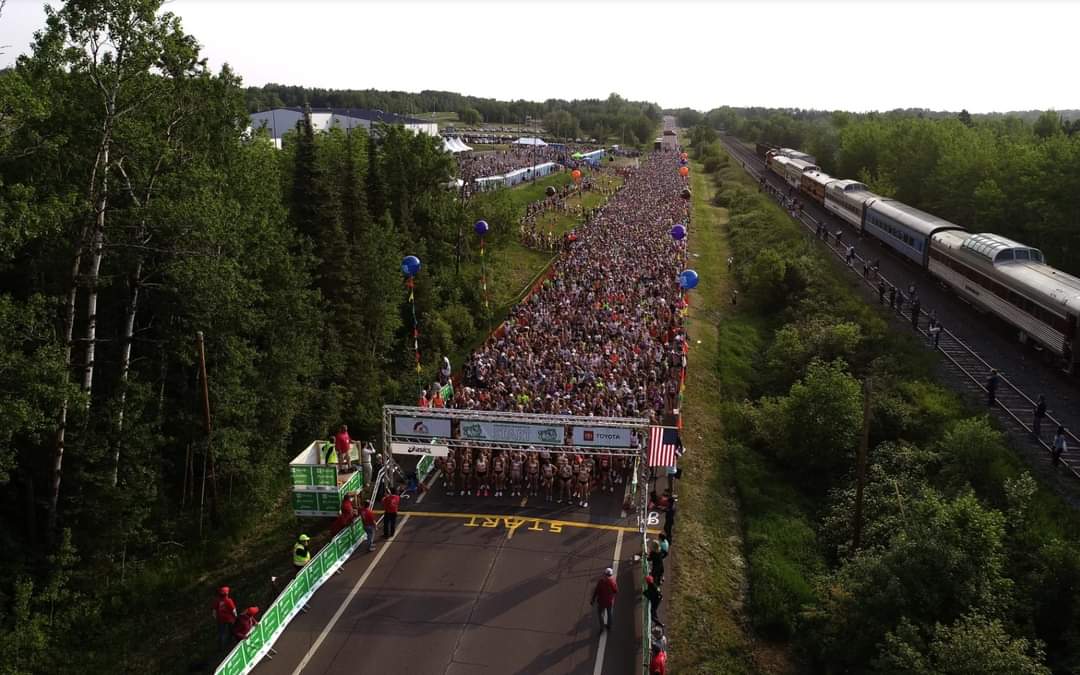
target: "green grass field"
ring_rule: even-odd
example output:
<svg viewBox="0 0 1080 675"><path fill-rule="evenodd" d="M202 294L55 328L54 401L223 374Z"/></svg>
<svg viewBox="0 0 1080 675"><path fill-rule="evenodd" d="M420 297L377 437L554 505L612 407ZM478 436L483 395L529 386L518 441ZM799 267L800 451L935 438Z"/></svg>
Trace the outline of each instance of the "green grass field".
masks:
<svg viewBox="0 0 1080 675"><path fill-rule="evenodd" d="M719 356L728 349L721 341L720 325L733 314L729 299L730 281L726 266L728 251L724 231L728 216L726 210L709 205L714 189L699 165L692 165L693 213L690 230L690 266L698 272L702 281L692 293L687 328L691 346L683 408L684 424L683 441L688 450L680 461L685 477L677 486L681 505L674 546L676 558L666 612L673 673L755 673L751 660L753 646L742 628L745 576L739 516L722 433L721 405L724 385L718 365Z"/></svg>

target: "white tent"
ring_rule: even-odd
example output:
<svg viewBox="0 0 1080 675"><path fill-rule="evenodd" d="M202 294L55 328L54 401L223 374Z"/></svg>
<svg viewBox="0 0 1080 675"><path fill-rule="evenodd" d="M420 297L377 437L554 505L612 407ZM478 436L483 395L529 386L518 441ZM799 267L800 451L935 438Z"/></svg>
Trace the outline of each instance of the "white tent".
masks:
<svg viewBox="0 0 1080 675"><path fill-rule="evenodd" d="M451 143L456 147L457 151L463 152L468 151L474 149L467 145L459 138L456 137L451 139Z"/></svg>
<svg viewBox="0 0 1080 675"><path fill-rule="evenodd" d="M514 141L512 145L537 146L546 146L549 145L540 138L532 137L522 137Z"/></svg>

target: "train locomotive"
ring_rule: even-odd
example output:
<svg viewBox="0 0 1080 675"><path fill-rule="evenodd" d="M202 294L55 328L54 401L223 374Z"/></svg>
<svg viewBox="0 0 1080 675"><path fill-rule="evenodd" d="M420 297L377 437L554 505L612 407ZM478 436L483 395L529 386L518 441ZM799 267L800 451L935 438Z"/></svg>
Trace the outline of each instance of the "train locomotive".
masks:
<svg viewBox="0 0 1080 675"><path fill-rule="evenodd" d="M921 267L967 302L1002 319L1016 328L1021 342L1032 342L1058 359L1068 373L1077 373L1078 360L1074 347L1080 327L1080 279L1049 266L1040 250L992 233L971 233L961 226L892 199L871 192L866 185L857 181L834 178L820 170L812 156L791 149L760 145L756 148L769 170L781 177L786 183L857 229L860 235L869 235Z"/></svg>

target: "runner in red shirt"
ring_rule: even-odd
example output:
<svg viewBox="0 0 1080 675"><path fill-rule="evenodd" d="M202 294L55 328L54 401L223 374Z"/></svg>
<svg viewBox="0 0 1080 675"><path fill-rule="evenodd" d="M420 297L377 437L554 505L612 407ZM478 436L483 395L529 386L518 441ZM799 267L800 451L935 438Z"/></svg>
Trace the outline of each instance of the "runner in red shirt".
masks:
<svg viewBox="0 0 1080 675"><path fill-rule="evenodd" d="M393 537L395 532L397 516L400 503L400 497L395 493L392 492L385 495L382 501L382 505L384 510L384 537L388 539Z"/></svg>
<svg viewBox="0 0 1080 675"><path fill-rule="evenodd" d="M218 631L219 647L223 649L228 646L229 637L232 631L232 625L236 620L237 616L236 609L236 605L233 599L229 597L230 589L228 586L223 586L218 591L218 596L214 603L212 610L218 626Z"/></svg>
<svg viewBox="0 0 1080 675"><path fill-rule="evenodd" d="M591 603L597 606L598 614L602 629L610 629L612 621L613 609L618 591L613 569L609 567L605 569L603 576L598 580L592 595Z"/></svg>

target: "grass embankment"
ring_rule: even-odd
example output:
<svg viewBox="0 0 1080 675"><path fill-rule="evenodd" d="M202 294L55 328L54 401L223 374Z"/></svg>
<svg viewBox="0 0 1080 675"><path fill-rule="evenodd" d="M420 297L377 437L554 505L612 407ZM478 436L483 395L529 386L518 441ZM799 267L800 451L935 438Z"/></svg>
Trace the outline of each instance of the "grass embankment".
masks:
<svg viewBox="0 0 1080 675"><path fill-rule="evenodd" d="M688 450L681 460L684 478L678 485L681 508L677 529L675 559L667 611L669 636L672 643L672 671L683 673L751 673L749 653L752 646L741 625L745 592L745 566L742 556L742 539L728 453L721 428L721 402L728 371L737 361L724 334L734 309L729 302L730 281L726 267L728 251L724 230L727 224L727 210L709 205L713 190L697 165L693 165L693 216L690 229L690 265L701 275L702 283L693 291L687 326L691 342L684 402L684 442Z"/></svg>

